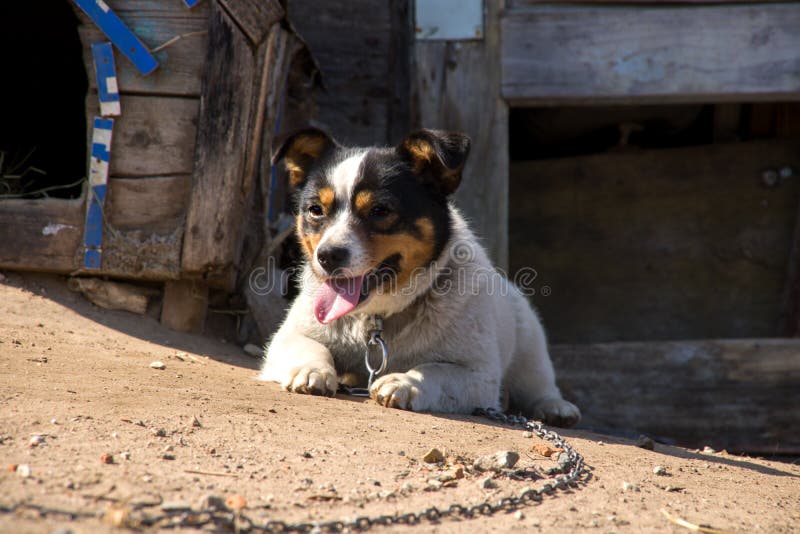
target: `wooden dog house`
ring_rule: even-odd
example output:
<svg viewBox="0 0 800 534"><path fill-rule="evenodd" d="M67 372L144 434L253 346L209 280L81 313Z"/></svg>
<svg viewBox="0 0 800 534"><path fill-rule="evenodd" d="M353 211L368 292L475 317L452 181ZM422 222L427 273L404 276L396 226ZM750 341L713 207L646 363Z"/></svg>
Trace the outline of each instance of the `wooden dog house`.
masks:
<svg viewBox="0 0 800 534"><path fill-rule="evenodd" d="M108 197L103 208L102 262L97 270L84 268L84 236L88 188L77 198L0 199L0 268L109 276L117 278L168 282L164 305L169 305L171 288L178 300L189 282L194 293L207 291L207 286L231 289L241 269L245 234L256 232L256 240L264 241L263 222L271 171L269 154L291 66L304 47L284 19L285 11L277 0L210 0L185 2L178 0L108 0L107 5L153 53L160 67L145 77L116 49L117 80L122 114L115 120L108 176ZM90 160L93 118L100 113L91 44L109 40L83 11L72 5L78 20L85 68L90 86L84 102Z"/></svg>

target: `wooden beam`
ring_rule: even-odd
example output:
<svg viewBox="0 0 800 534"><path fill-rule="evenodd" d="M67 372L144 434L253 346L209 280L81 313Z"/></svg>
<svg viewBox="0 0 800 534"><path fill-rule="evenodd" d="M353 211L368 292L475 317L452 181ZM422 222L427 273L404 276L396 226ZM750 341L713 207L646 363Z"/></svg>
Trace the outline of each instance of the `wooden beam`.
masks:
<svg viewBox="0 0 800 534"><path fill-rule="evenodd" d="M499 20L503 2L490 1L486 5L486 31L484 40L461 42L429 41L416 41L413 105L415 109L412 113L414 126L462 131L472 138L472 149L465 168L462 182L455 195L456 203L464 212L497 265L503 268L507 266L508 166L508 108L500 94L500 35Z"/></svg>
<svg viewBox="0 0 800 534"><path fill-rule="evenodd" d="M61 273L68 273L77 268L83 258L83 234L86 205L85 197L73 200L48 199L40 200L0 200L0 268L18 270L31 270Z"/></svg>
<svg viewBox="0 0 800 534"><path fill-rule="evenodd" d="M605 431L647 434L654 438L666 438L684 446L701 448L706 445L717 449L758 454L800 454L800 412L797 408L800 404L800 341L776 339L738 339L636 343L617 343L586 345L554 345L552 355L564 393L580 407L583 415L580 427Z"/></svg>
<svg viewBox="0 0 800 534"><path fill-rule="evenodd" d="M232 19L236 22L253 45L257 46L263 42L269 32L272 25L284 17L285 12L278 0L219 0L221 5Z"/></svg>
<svg viewBox="0 0 800 534"><path fill-rule="evenodd" d="M182 259L183 272L196 276L201 276L214 283L230 287L235 277L235 267L241 247L241 238L245 207L244 184L254 96L256 65L249 42L226 13L215 2L211 8L209 39L196 140L192 194L187 220Z"/></svg>
<svg viewBox="0 0 800 534"><path fill-rule="evenodd" d="M800 24L800 3L789 4L676 7L531 6L508 10L502 17L502 94L513 105L542 105L616 103L800 100L800 80L797 75L800 65L800 34L795 30Z"/></svg>
<svg viewBox="0 0 800 534"><path fill-rule="evenodd" d="M201 281L179 280L165 282L161 319L161 323L175 331L200 333L203 331L208 305L208 286Z"/></svg>

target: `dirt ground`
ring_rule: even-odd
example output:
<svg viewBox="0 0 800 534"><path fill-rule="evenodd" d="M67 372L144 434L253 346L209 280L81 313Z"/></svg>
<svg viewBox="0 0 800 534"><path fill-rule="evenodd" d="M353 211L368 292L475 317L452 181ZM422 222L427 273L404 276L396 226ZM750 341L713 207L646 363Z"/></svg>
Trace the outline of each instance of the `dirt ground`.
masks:
<svg viewBox="0 0 800 534"><path fill-rule="evenodd" d="M543 441L479 418L409 413L346 397L322 398L288 393L253 379L258 362L219 338L185 335L166 330L153 317L101 310L65 288L64 278L6 273L0 291L0 532L100 532L166 514L180 514L182 508L202 509L216 497L225 500L239 494L247 501L242 514L259 525L269 520L314 521L420 510L432 505L473 504L517 494L544 480L517 480L501 472L484 488L485 477L465 468L463 477L449 482L443 472L458 472L458 463L470 467L474 458L506 449L518 452L526 474L538 473L557 464L531 449ZM425 532L484 532L520 530L534 532L690 532L661 513L731 532L800 532L800 465L714 453L705 453L657 444L652 452L627 441L569 429L562 434L585 456L591 475L583 485L516 512L471 520L421 524L412 529ZM421 457L435 446L449 458L444 466L424 464ZM150 368L153 361L164 362L165 370ZM656 466L666 467L666 475L653 474Z"/></svg>

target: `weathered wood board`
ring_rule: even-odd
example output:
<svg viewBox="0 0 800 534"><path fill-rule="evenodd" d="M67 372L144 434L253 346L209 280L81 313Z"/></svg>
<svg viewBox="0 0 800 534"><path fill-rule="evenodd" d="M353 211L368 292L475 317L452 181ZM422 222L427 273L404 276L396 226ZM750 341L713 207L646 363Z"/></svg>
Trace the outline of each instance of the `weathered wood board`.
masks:
<svg viewBox="0 0 800 534"><path fill-rule="evenodd" d="M157 0L107 0L108 4L146 46L153 49L180 35L188 35L153 55L159 62L159 68L148 76L142 76L134 66L117 51L118 85L122 93L199 96L203 64L207 43L207 28L210 2L203 2L190 11L181 2ZM91 43L109 40L83 12L76 8L76 12L82 24L79 30L84 49L84 61L88 72L92 73ZM96 80L89 75L90 88L96 91Z"/></svg>
<svg viewBox="0 0 800 534"><path fill-rule="evenodd" d="M121 95L121 104L124 114L115 119L114 134L114 153L110 163L110 174L116 177L156 176L185 174L191 174L194 166L195 139L197 134L197 124L200 105L199 99L191 98ZM86 100L87 118L93 117L95 113L99 113L99 106L96 95L89 93Z"/></svg>
<svg viewBox="0 0 800 534"><path fill-rule="evenodd" d="M371 0L357 0L345 2L320 2L312 0L297 0L287 3L288 18L308 45L322 71L322 78L326 91L319 95L317 122L345 144L368 145L382 145L398 143L402 134L408 128L408 48L399 37L410 32L410 22L401 18L408 15L408 0L395 0L377 3Z"/></svg>
<svg viewBox="0 0 800 534"><path fill-rule="evenodd" d="M742 339L639 343L620 343L585 345L553 345L551 352L563 392L581 408L583 418L579 426L596 430L643 433L655 438L674 440L680 445L701 448L706 445L718 449L759 454L800 454L800 358L800 341L775 339Z"/></svg>
<svg viewBox="0 0 800 534"><path fill-rule="evenodd" d="M800 32L800 3L789 4L649 7L641 6L532 6L509 9L502 17L502 94L513 105L535 105L598 102L654 102L790 100L800 100Z"/></svg>
<svg viewBox="0 0 800 534"><path fill-rule="evenodd" d="M0 200L0 268L57 272L70 272L78 266L75 255L78 249L83 250L83 239L86 204L85 197L74 200L45 199L41 200Z"/></svg>
<svg viewBox="0 0 800 534"><path fill-rule="evenodd" d="M228 14L239 26L254 46L261 44L269 32L272 25L283 18L285 14L283 7L277 0L218 0Z"/></svg>
<svg viewBox="0 0 800 534"><path fill-rule="evenodd" d="M497 265L505 268L508 258L507 223L508 201L508 107L499 94L500 64L500 32L498 21L503 2L488 2L487 7L485 38L479 41L457 42L435 41L418 41L415 45L416 69L415 67L414 126L461 131L467 133L472 139L471 153L465 167L461 184L455 195L456 203L465 214Z"/></svg>
<svg viewBox="0 0 800 534"><path fill-rule="evenodd" d="M169 235L184 224L191 191L191 175L178 175L176 176L132 178L111 178L109 182L109 195L108 202L110 213L109 222L113 228L123 231L139 230L146 234L150 233Z"/></svg>
<svg viewBox="0 0 800 534"><path fill-rule="evenodd" d="M800 138L671 149L623 152L571 158L512 163L510 190L510 273L533 267L538 274L531 287L537 292L533 298L553 341L568 343L637 340L699 339L722 337L767 337L783 335L781 324L788 261L800 193L800 181L795 177L769 188L762 183L762 171L787 165L800 170Z"/></svg>
<svg viewBox="0 0 800 534"><path fill-rule="evenodd" d="M180 255L190 182L189 176L178 176L128 179L109 178L109 197L104 207L103 258L101 268L91 274L151 280L176 279L180 273ZM83 232L86 209L85 197L74 200L4 200L0 202L0 268L71 273L77 271L83 263Z"/></svg>
<svg viewBox="0 0 800 534"><path fill-rule="evenodd" d="M245 174L256 79L256 62L247 40L221 8L213 3L209 26L209 48L207 53L194 162L193 184L182 257L182 268L184 272L229 286L235 274L235 263L241 249L240 239L245 212Z"/></svg>

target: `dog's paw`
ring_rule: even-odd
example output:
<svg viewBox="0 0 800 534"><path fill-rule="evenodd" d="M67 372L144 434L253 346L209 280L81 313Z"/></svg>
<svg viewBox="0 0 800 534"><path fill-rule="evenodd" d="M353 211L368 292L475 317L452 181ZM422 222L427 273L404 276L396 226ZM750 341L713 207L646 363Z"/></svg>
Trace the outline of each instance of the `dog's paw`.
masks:
<svg viewBox="0 0 800 534"><path fill-rule="evenodd" d="M540 420L550 425L567 428L573 426L579 422L581 417L580 410L573 404L561 398L545 398L535 404L532 415L534 419Z"/></svg>
<svg viewBox="0 0 800 534"><path fill-rule="evenodd" d="M404 373L393 373L380 378L374 383L370 390L370 395L372 399L383 406L408 410L415 410L414 401L418 397L420 384L418 380Z"/></svg>
<svg viewBox="0 0 800 534"><path fill-rule="evenodd" d="M304 366L293 368L282 382L282 386L287 390L292 392L319 395L332 396L336 393L338 385L337 376L334 370L321 366Z"/></svg>

